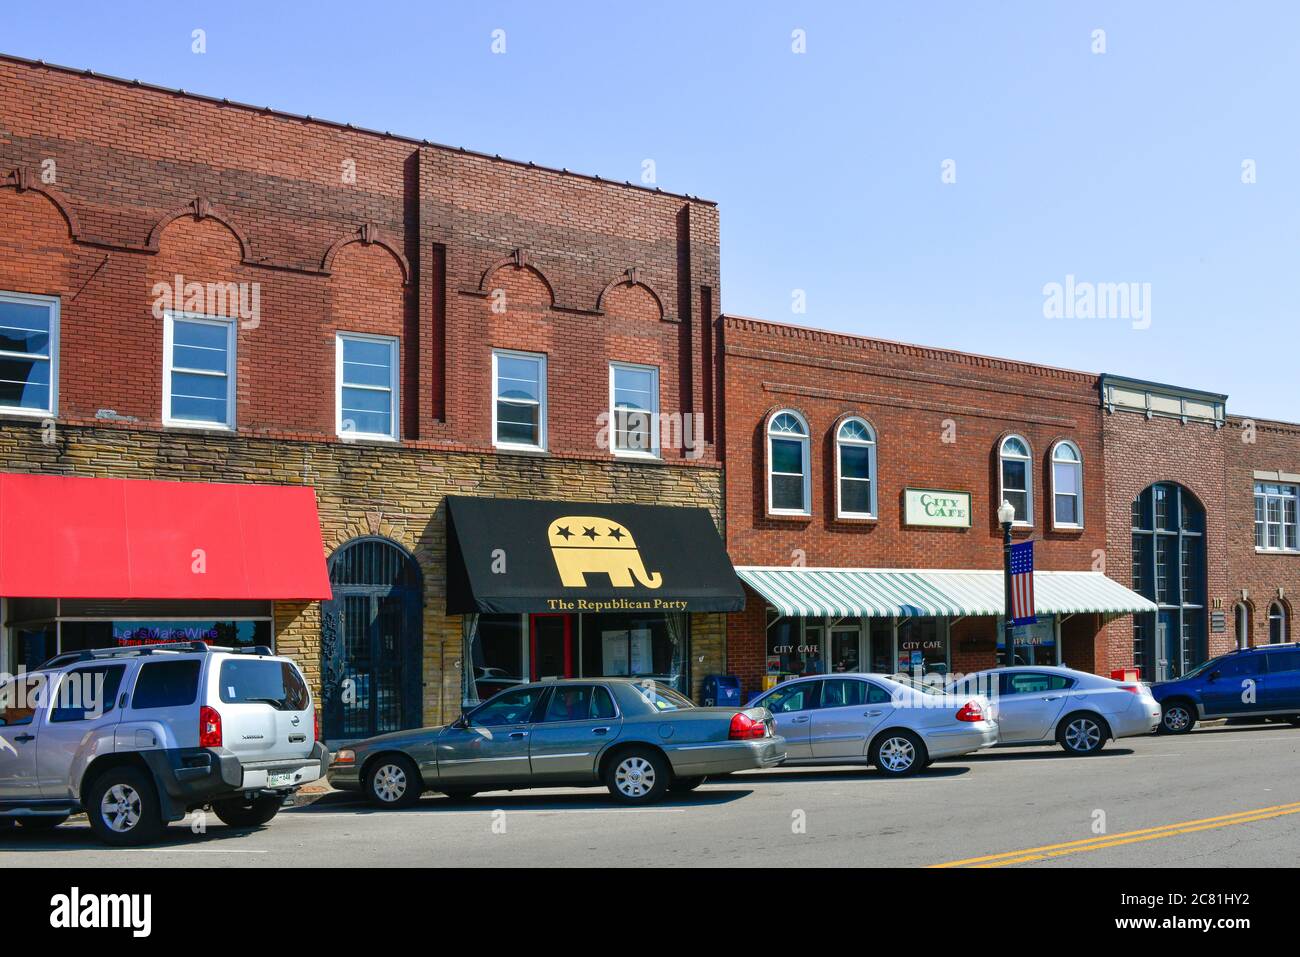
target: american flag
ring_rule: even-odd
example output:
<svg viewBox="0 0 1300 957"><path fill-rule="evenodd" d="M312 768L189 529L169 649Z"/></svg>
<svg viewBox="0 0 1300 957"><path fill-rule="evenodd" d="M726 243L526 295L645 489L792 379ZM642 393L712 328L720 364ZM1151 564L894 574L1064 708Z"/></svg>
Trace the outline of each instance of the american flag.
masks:
<svg viewBox="0 0 1300 957"><path fill-rule="evenodd" d="M1035 613L1033 577L1033 541L1011 545L1010 568L1013 625L1035 624L1037 620Z"/></svg>

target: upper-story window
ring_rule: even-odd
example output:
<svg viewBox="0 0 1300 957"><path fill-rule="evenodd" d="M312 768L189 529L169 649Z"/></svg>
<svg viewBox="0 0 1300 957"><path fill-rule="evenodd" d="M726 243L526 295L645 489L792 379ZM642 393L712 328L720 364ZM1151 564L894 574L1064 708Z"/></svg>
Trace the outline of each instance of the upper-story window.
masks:
<svg viewBox="0 0 1300 957"><path fill-rule="evenodd" d="M774 514L811 514L811 491L809 477L809 430L803 418L796 412L785 410L775 413L770 419L767 431L768 439L768 511Z"/></svg>
<svg viewBox="0 0 1300 957"><path fill-rule="evenodd" d="M235 428L235 319L167 312L165 316L164 337L163 422L167 425L231 429Z"/></svg>
<svg viewBox="0 0 1300 957"><path fill-rule="evenodd" d="M1078 528L1083 527L1083 473L1081 455L1076 445L1068 440L1061 440L1053 446L1051 458L1052 467L1053 523L1055 527Z"/></svg>
<svg viewBox="0 0 1300 957"><path fill-rule="evenodd" d="M1269 605L1269 643L1275 644L1287 642L1288 628L1285 608L1281 602L1275 601Z"/></svg>
<svg viewBox="0 0 1300 957"><path fill-rule="evenodd" d="M611 447L616 455L656 457L660 454L659 417L659 371L656 367L621 363L610 363L611 416L610 425Z"/></svg>
<svg viewBox="0 0 1300 957"><path fill-rule="evenodd" d="M1255 546L1260 549L1286 551L1300 551L1297 518L1300 490L1297 486L1274 483L1256 482L1255 487Z"/></svg>
<svg viewBox="0 0 1300 957"><path fill-rule="evenodd" d="M398 438L399 409L398 366L398 343L397 338L339 332L336 337L336 431L341 437L394 440Z"/></svg>
<svg viewBox="0 0 1300 957"><path fill-rule="evenodd" d="M837 493L837 516L849 518L874 518L876 514L876 444L874 432L863 419L854 417L844 420L837 430L836 441Z"/></svg>
<svg viewBox="0 0 1300 957"><path fill-rule="evenodd" d="M1033 502L1031 478L1031 460L1028 442L1018 435L1010 435L1003 440L999 449L1000 483L1000 499L1009 502L1015 510L1015 525L1033 525Z"/></svg>
<svg viewBox="0 0 1300 957"><path fill-rule="evenodd" d="M51 297L3 292L0 296L0 411L34 415L53 415L57 413L57 354L59 311L59 299Z"/></svg>
<svg viewBox="0 0 1300 957"><path fill-rule="evenodd" d="M494 445L501 448L539 451L546 449L546 357L538 354L502 351L494 351L493 356L493 435Z"/></svg>

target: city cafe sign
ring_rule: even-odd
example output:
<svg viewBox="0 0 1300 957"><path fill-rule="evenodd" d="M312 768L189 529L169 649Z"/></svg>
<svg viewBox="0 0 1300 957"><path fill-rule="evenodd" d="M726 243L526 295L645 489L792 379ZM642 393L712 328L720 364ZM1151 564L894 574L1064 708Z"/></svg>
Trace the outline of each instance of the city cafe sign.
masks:
<svg viewBox="0 0 1300 957"><path fill-rule="evenodd" d="M971 495L967 492L933 489L920 489L906 488L904 494L904 520L906 525L967 528L971 526Z"/></svg>

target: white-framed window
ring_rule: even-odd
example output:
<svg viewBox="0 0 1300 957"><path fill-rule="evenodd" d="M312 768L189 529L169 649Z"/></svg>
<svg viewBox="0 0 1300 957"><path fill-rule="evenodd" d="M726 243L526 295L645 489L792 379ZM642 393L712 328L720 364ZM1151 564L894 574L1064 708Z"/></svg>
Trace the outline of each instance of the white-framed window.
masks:
<svg viewBox="0 0 1300 957"><path fill-rule="evenodd" d="M1300 487L1272 482L1256 482L1254 491L1255 511L1255 545L1257 549L1275 551L1300 551L1300 528L1298 524L1298 504L1300 500Z"/></svg>
<svg viewBox="0 0 1300 957"><path fill-rule="evenodd" d="M660 453L659 410L659 372L658 367L615 362L610 364L610 393L611 397L610 442L611 448L615 455L639 457L658 457Z"/></svg>
<svg viewBox="0 0 1300 957"><path fill-rule="evenodd" d="M397 441L399 437L400 411L398 376L399 372L399 343L395 337L339 332L336 336L336 433L341 437Z"/></svg>
<svg viewBox="0 0 1300 957"><path fill-rule="evenodd" d="M1051 453L1053 513L1053 526L1065 528L1082 528L1084 523L1083 500L1083 469L1080 451L1072 441L1061 440L1054 445Z"/></svg>
<svg viewBox="0 0 1300 957"><path fill-rule="evenodd" d="M850 417L841 422L836 435L837 504L837 517L852 518L874 518L876 514L876 440L874 432L866 421L858 417Z"/></svg>
<svg viewBox="0 0 1300 957"><path fill-rule="evenodd" d="M60 300L56 297L6 292L0 292L0 411L25 415L52 416L57 414L58 350Z"/></svg>
<svg viewBox="0 0 1300 957"><path fill-rule="evenodd" d="M165 425L222 429L233 429L235 425L235 377L236 323L234 319L168 311L165 315L164 334L163 419Z"/></svg>
<svg viewBox="0 0 1300 957"><path fill-rule="evenodd" d="M1271 645L1288 642L1288 624L1285 606L1279 601L1273 601L1269 607L1269 641Z"/></svg>
<svg viewBox="0 0 1300 957"><path fill-rule="evenodd" d="M767 428L768 510L770 514L806 515L811 513L810 452L809 430L802 416L791 410L782 410L772 415Z"/></svg>
<svg viewBox="0 0 1300 957"><path fill-rule="evenodd" d="M1008 501L1015 509L1014 526L1032 526L1033 520L1032 472L1030 448L1028 442L1019 435L1011 435L1003 439L999 449L1000 501Z"/></svg>
<svg viewBox="0 0 1300 957"><path fill-rule="evenodd" d="M546 356L538 354L498 350L493 352L493 395L492 424L494 445L499 448L540 451L546 449Z"/></svg>

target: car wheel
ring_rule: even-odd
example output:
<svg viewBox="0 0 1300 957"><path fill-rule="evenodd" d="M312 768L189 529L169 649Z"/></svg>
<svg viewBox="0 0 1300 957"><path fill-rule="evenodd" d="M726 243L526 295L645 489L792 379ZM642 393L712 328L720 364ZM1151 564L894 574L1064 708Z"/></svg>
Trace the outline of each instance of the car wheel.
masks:
<svg viewBox="0 0 1300 957"><path fill-rule="evenodd" d="M241 828L260 827L270 822L276 815L282 806L283 798L278 795L262 795L250 801L241 797L212 802L213 813L227 826Z"/></svg>
<svg viewBox="0 0 1300 957"><path fill-rule="evenodd" d="M100 840L114 846L135 846L151 842L158 837L165 826L154 784L151 778L141 770L131 767L111 768L95 779L88 790L85 805L91 829Z"/></svg>
<svg viewBox="0 0 1300 957"><path fill-rule="evenodd" d="M388 755L377 759L366 774L366 795L373 804L387 809L412 807L419 801L423 790L422 779L413 761L404 755Z"/></svg>
<svg viewBox="0 0 1300 957"><path fill-rule="evenodd" d="M608 763L605 774L606 784L611 794L617 801L627 804L648 804L660 799L669 787L671 772L667 761L661 754L648 748L632 748L616 754Z"/></svg>
<svg viewBox="0 0 1300 957"><path fill-rule="evenodd" d="M1192 730L1196 723L1195 711L1192 705L1183 700L1176 699L1165 704L1162 710L1162 715L1159 729L1162 733L1177 734L1183 734Z"/></svg>
<svg viewBox="0 0 1300 957"><path fill-rule="evenodd" d="M1057 741L1068 753L1076 755L1087 755L1096 753L1104 747L1110 733L1103 719L1090 713L1079 712L1067 716L1058 726Z"/></svg>
<svg viewBox="0 0 1300 957"><path fill-rule="evenodd" d="M902 777L911 775L924 768L929 762L928 754L924 745L918 736L908 730L897 730L884 733L873 745L870 761L879 771L892 777Z"/></svg>
<svg viewBox="0 0 1300 957"><path fill-rule="evenodd" d="M706 778L703 776L697 776L693 777L674 777L669 787L670 792L685 793L693 791L705 782Z"/></svg>
<svg viewBox="0 0 1300 957"><path fill-rule="evenodd" d="M478 792L471 790L458 790L454 791L447 791L443 792L445 797L449 800L456 803L463 803L472 799Z"/></svg>
<svg viewBox="0 0 1300 957"><path fill-rule="evenodd" d="M14 820L25 830L38 831L52 830L66 821L70 815L58 815L23 817Z"/></svg>

